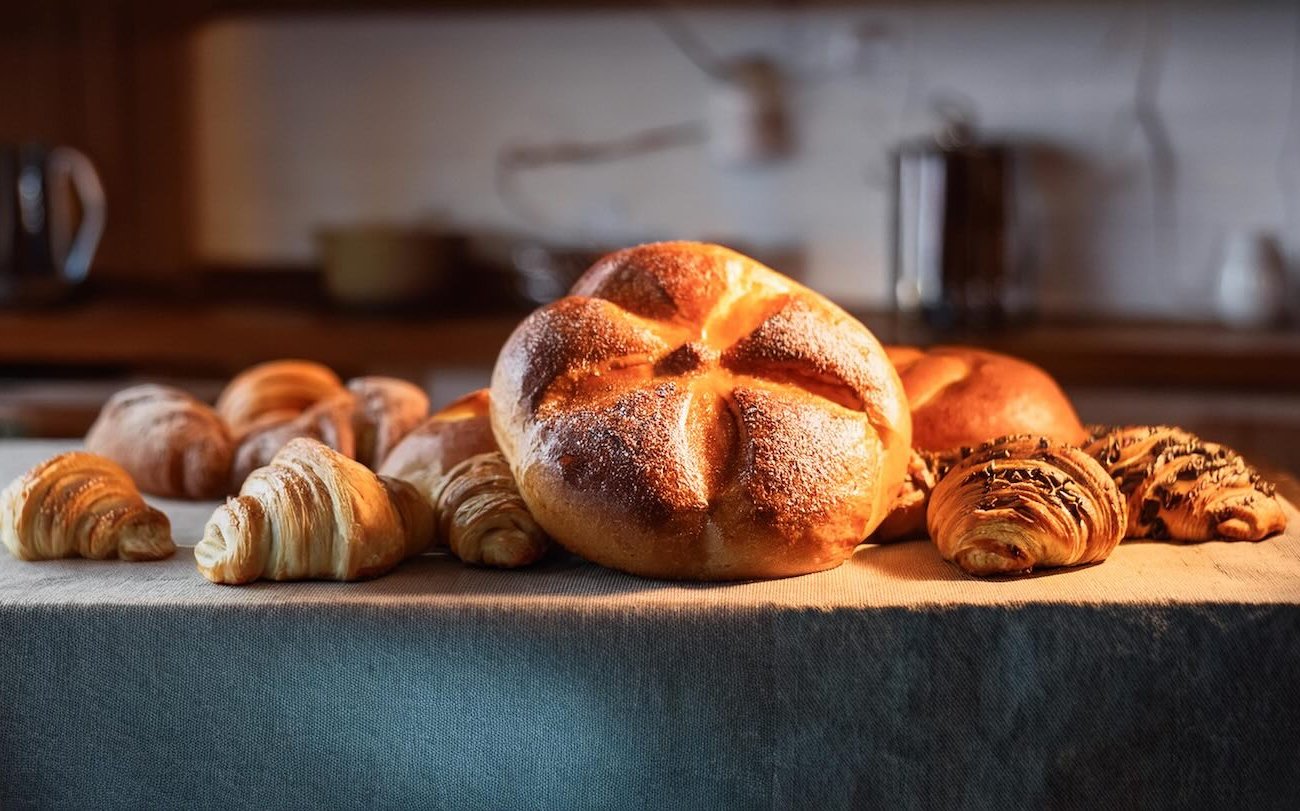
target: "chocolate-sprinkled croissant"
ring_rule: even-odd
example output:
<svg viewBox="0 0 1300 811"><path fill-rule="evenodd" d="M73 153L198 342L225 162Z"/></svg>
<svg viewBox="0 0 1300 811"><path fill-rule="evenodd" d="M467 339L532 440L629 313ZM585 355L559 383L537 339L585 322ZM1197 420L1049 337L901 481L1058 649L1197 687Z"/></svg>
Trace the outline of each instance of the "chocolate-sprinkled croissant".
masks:
<svg viewBox="0 0 1300 811"><path fill-rule="evenodd" d="M463 562L507 568L528 565L541 558L549 548L549 539L537 524L523 501L509 466L500 452L495 451L470 457L452 468L441 481L435 496L435 511L440 537Z"/></svg>
<svg viewBox="0 0 1300 811"><path fill-rule="evenodd" d="M143 492L163 497L195 499L215 498L226 494L233 453L233 442L225 424L209 406L185 392L168 386L148 384L131 387L118 392L107 401L85 439L86 450L118 462Z"/></svg>
<svg viewBox="0 0 1300 811"><path fill-rule="evenodd" d="M1104 560L1122 539L1127 521L1126 504L1113 480L1093 458L1076 448L1037 437L1017 436L998 439L977 447L943 476L932 492L926 520L930 535L944 558L977 575L1023 573L1038 567L1071 566Z"/></svg>
<svg viewBox="0 0 1300 811"><path fill-rule="evenodd" d="M214 512L194 553L199 572L214 583L241 584L261 578L276 580L320 579L355 580L384 574L406 557L426 551L432 539L433 520L427 501L408 484L397 481L386 482L360 464L314 440L299 437L284 447L267 466L258 469L245 481L238 497L231 498Z"/></svg>
<svg viewBox="0 0 1300 811"><path fill-rule="evenodd" d="M1182 429L1168 426L1132 426L1109 429L1093 429L1093 439L1083 448L1106 468L1128 501L1128 537L1196 541L1219 538L1230 540L1259 540L1286 529L1286 518L1271 486L1234 451L1216 443L1207 442Z"/></svg>
<svg viewBox="0 0 1300 811"><path fill-rule="evenodd" d="M165 559L175 552L168 519L163 513L146 505L127 472L107 458L84 452L68 452L41 463L16 479L0 495L0 539L13 556L23 560L43 560L73 557L138 561Z"/></svg>

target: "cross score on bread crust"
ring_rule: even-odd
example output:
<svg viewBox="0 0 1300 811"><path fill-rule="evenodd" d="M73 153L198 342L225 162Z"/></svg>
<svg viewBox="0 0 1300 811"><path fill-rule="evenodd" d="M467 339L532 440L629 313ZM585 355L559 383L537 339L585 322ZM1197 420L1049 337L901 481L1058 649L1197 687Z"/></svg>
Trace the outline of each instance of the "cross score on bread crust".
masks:
<svg viewBox="0 0 1300 811"><path fill-rule="evenodd" d="M624 534L614 515L655 535L600 543L596 553L612 551L612 565L671 576L754 576L774 568L789 574L835 565L880 521L907 462L911 422L898 378L879 344L861 324L813 292L734 252L714 246L673 243L632 249L601 260L575 286L571 295L531 315L507 343L493 377L493 416L497 437L545 527L548 514L578 509ZM590 557L589 540L562 537L587 534L553 514L557 539Z"/></svg>

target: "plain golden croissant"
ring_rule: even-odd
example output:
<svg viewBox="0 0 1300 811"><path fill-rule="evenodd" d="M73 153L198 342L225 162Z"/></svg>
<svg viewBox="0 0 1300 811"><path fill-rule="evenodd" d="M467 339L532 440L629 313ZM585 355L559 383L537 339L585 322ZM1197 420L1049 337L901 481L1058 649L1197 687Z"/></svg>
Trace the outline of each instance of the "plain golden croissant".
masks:
<svg viewBox="0 0 1300 811"><path fill-rule="evenodd" d="M244 483L241 491L214 512L194 553L198 569L207 578L216 583L243 584L261 578L273 580L325 579L355 580L384 574L405 558L428 548L433 521L426 501L404 482L386 482L360 464L312 439L298 438L286 445L267 466L257 469Z"/></svg>
<svg viewBox="0 0 1300 811"><path fill-rule="evenodd" d="M410 382L390 377L371 376L358 378L348 381L347 388L355 396L354 429L356 440L356 459L373 470L377 469L399 441L428 416L429 400L424 391Z"/></svg>
<svg viewBox="0 0 1300 811"><path fill-rule="evenodd" d="M120 391L108 400L85 438L86 449L119 463L143 491L157 496L194 499L216 498L227 493L234 444L225 424L209 406L180 390L162 385L140 385Z"/></svg>
<svg viewBox="0 0 1300 811"><path fill-rule="evenodd" d="M452 468L442 480L435 499L435 512L440 536L463 562L507 568L528 565L541 558L549 548L549 540L533 518L522 498L508 463L499 451L472 456Z"/></svg>
<svg viewBox="0 0 1300 811"><path fill-rule="evenodd" d="M343 389L343 385L335 373L326 367L310 361L294 360L277 360L253 366L237 375L222 391L216 403L216 411L226 422L233 435L240 437L252 427L267 420L281 421L293 418L317 402Z"/></svg>
<svg viewBox="0 0 1300 811"><path fill-rule="evenodd" d="M1092 457L1075 447L1056 444L1042 437L1017 436L998 439L977 447L942 477L932 492L927 514L927 525L932 538L944 558L977 575L1023 573L1038 567L1071 566L1104 560L1124 536L1127 516L1125 502L1111 477Z"/></svg>
<svg viewBox="0 0 1300 811"><path fill-rule="evenodd" d="M1170 426L1132 426L1097 430L1085 449L1107 469L1128 501L1128 537L1198 541L1218 538L1232 540L1259 540L1285 529L1286 518L1271 486L1235 452L1223 446L1202 440L1188 432Z"/></svg>
<svg viewBox="0 0 1300 811"><path fill-rule="evenodd" d="M15 557L25 560L44 560L71 557L139 561L164 559L175 552L169 521L163 513L146 505L126 471L109 459L85 452L68 452L41 463L11 483L0 495L0 539Z"/></svg>
<svg viewBox="0 0 1300 811"><path fill-rule="evenodd" d="M314 439L350 458L354 458L356 453L354 417L356 407L354 395L345 390L341 390L313 405L293 418L264 417L248 429L235 450L230 477L232 489L237 491L247 477L255 470L270 463L276 454L293 439L300 438Z"/></svg>

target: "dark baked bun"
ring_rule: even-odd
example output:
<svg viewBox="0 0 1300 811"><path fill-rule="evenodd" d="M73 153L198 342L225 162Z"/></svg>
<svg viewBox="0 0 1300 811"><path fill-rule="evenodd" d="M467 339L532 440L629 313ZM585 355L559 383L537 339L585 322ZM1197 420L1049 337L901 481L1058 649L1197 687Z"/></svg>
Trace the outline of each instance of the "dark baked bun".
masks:
<svg viewBox="0 0 1300 811"><path fill-rule="evenodd" d="M1068 398L1053 379L1039 367L1011 356L967 347L941 346L923 350L911 347L889 347L885 348L903 383L912 412L914 446L921 451L942 451L964 446L975 446L999 436L1029 434L1068 444L1081 444L1088 436Z"/></svg>
<svg viewBox="0 0 1300 811"><path fill-rule="evenodd" d="M578 281L570 295L533 313L517 328L500 353L491 384L493 430L533 516L558 543L595 562L645 576L697 579L733 579L793 575L835 567L882 521L908 465L911 437L909 414L901 383L878 342L864 326L825 299L739 253L698 242L638 246L603 258Z"/></svg>

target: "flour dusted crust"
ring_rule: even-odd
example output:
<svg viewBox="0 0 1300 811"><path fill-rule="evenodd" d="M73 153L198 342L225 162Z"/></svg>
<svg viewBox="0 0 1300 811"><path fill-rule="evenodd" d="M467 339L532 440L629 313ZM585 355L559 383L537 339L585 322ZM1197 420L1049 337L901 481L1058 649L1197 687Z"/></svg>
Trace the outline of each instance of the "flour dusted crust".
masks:
<svg viewBox="0 0 1300 811"><path fill-rule="evenodd" d="M163 385L146 384L131 387L118 392L107 401L85 438L86 450L118 462L143 492L164 497L194 499L215 498L226 494L234 450L233 440L224 422L209 406L183 391Z"/></svg>
<svg viewBox="0 0 1300 811"><path fill-rule="evenodd" d="M902 386L878 342L860 323L812 291L731 250L698 243L658 243L625 250L602 259L579 280L570 296L535 312L516 329L497 360L490 394L494 432L530 510L547 533L567 548L595 562L649 577L727 579L791 575L836 567L883 518L909 461L911 428Z"/></svg>

